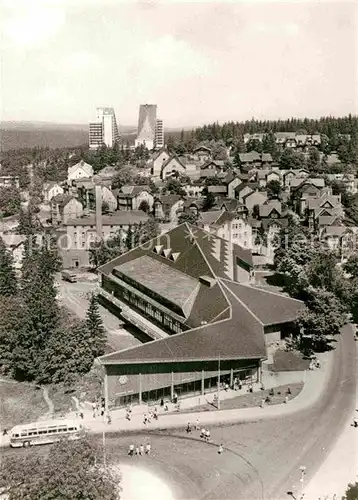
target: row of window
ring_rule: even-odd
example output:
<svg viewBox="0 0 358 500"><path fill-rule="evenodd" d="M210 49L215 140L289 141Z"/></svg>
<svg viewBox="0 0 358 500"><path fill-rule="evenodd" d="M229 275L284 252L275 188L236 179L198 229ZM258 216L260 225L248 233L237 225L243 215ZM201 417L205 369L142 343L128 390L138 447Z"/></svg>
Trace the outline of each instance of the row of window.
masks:
<svg viewBox="0 0 358 500"><path fill-rule="evenodd" d="M60 428L41 430L34 430L26 432L21 432L21 434L14 434L14 437L27 437L41 435L64 433L77 430L76 428L72 427L66 428L68 427L62 427L64 428Z"/></svg>
<svg viewBox="0 0 358 500"><path fill-rule="evenodd" d="M126 290L122 290L122 298L135 307L142 311L147 315L153 318L159 323L163 325L170 330L177 333L181 331L181 327L180 323L174 320L171 316L167 315L144 300L131 293Z"/></svg>

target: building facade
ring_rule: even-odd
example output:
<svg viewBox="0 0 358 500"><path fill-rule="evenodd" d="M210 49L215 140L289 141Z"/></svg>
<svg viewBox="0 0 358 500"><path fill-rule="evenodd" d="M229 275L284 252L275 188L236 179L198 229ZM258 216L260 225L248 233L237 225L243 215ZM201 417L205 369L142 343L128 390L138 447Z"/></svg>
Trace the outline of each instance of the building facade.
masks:
<svg viewBox="0 0 358 500"><path fill-rule="evenodd" d="M90 149L97 149L104 144L108 147L113 147L115 143L119 140L119 135L115 112L113 108L106 107L102 108L96 108L96 119L94 122L90 122L89 127L89 145Z"/></svg>
<svg viewBox="0 0 358 500"><path fill-rule="evenodd" d="M163 120L158 118L156 121L155 136L154 145L154 149L159 150L164 147L164 131Z"/></svg>
<svg viewBox="0 0 358 500"><path fill-rule="evenodd" d="M100 280L100 299L104 306L141 331L148 341L136 347L102 356L99 360L105 371L104 389L107 407L141 403L158 404L162 400L170 400L176 392L180 397L216 391L218 386L218 367L220 363L220 382L232 383L235 377L247 383L260 380L260 363L266 356L266 345L279 339L290 332L294 321L303 306L302 302L243 284L250 276L253 264L251 252L206 232L199 228L185 223L158 237L144 247L138 247L99 268Z"/></svg>
<svg viewBox="0 0 358 500"><path fill-rule="evenodd" d="M152 150L154 147L156 135L157 113L157 105L151 104L140 105L139 112L137 136L135 140L135 146L144 145L148 150Z"/></svg>

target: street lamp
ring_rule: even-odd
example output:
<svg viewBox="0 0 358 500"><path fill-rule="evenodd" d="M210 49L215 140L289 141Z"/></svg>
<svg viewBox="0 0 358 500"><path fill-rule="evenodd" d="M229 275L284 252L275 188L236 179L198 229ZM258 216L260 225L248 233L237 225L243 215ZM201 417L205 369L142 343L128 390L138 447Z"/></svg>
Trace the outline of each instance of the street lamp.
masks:
<svg viewBox="0 0 358 500"><path fill-rule="evenodd" d="M296 497L293 491L287 491L287 495L292 497L293 499L294 500L303 500L304 496L303 487L304 489L304 480L306 473L306 467L301 465L299 469L301 474L300 476L301 490L301 494L299 499Z"/></svg>
<svg viewBox="0 0 358 500"><path fill-rule="evenodd" d="M301 498L302 500L304 495L303 491L304 485L304 480L306 473L306 468L303 464L301 467L300 465L301 478L300 476L301 488Z"/></svg>

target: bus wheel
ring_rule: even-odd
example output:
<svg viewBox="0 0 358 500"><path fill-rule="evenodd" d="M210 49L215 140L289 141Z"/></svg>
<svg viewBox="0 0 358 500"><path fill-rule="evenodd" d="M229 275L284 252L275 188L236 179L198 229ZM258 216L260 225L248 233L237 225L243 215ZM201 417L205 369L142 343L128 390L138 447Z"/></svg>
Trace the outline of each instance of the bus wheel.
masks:
<svg viewBox="0 0 358 500"><path fill-rule="evenodd" d="M31 446L31 443L29 441L25 441L23 444L23 447L27 448Z"/></svg>

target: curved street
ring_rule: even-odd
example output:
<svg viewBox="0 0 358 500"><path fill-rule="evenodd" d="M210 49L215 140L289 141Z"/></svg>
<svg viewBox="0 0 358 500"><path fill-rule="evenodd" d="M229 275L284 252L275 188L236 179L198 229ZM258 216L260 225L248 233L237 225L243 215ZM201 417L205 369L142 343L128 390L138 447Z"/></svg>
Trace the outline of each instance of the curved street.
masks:
<svg viewBox="0 0 358 500"><path fill-rule="evenodd" d="M314 405L289 416L271 418L257 422L236 424L211 428L212 443L206 443L199 439L199 432L194 432L189 436L183 431L168 430L125 433L106 433L106 452L120 462L131 463L150 470L169 484L176 498L189 499L211 499L264 500L289 498L286 492L293 491L297 499L300 497L300 466L305 465L307 473L304 484L309 481L327 456L339 437L342 430L354 413L356 381L356 347L350 326L345 326L334 354L334 361L327 388L321 395ZM146 444L149 439L152 445L152 455L148 457L127 457L128 444ZM217 445L222 442L225 448L224 453L219 456ZM18 450L3 450L4 453L22 453ZM32 452L39 452L45 448L37 447ZM96 439L101 440L101 436L97 435Z"/></svg>

